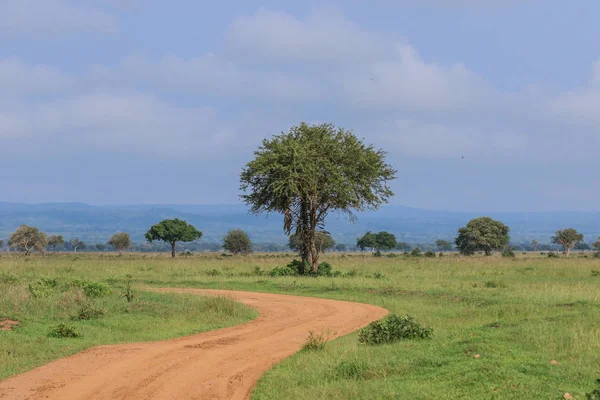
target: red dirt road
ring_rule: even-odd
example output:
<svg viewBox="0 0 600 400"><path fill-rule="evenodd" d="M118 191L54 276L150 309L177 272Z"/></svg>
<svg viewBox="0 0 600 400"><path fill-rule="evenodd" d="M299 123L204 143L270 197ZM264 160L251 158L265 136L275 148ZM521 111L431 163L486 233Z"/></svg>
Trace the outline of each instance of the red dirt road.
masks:
<svg viewBox="0 0 600 400"><path fill-rule="evenodd" d="M114 399L248 399L257 380L276 363L298 351L304 342L310 329L316 332L331 329L331 338L348 334L389 313L384 309L373 305L305 297L248 292L189 289L158 289L163 291L209 295L227 295L256 309L260 314L258 318L246 324L166 341L103 346L97 347L51 363L0 382L0 400L47 399L53 400Z"/></svg>

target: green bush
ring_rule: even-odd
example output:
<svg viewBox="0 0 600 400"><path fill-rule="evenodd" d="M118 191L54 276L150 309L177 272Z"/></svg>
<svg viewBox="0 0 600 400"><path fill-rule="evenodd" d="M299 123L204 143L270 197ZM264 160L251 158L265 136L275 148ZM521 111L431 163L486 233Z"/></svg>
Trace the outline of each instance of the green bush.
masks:
<svg viewBox="0 0 600 400"><path fill-rule="evenodd" d="M382 254L380 250L378 250L372 255L375 257L382 257Z"/></svg>
<svg viewBox="0 0 600 400"><path fill-rule="evenodd" d="M358 338L359 342L370 345L376 345L390 343L407 339L426 339L431 337L433 333L433 329L421 327L411 316L401 317L395 314L390 314L381 320L372 322L366 327L360 330Z"/></svg>
<svg viewBox="0 0 600 400"><path fill-rule="evenodd" d="M435 252L431 251L428 251L424 253L424 256L428 258L435 258L436 256Z"/></svg>
<svg viewBox="0 0 600 400"><path fill-rule="evenodd" d="M420 257L422 255L421 250L420 248L415 248L408 254L413 257Z"/></svg>
<svg viewBox="0 0 600 400"><path fill-rule="evenodd" d="M307 263L297 260L293 260L293 261L288 264L287 263L287 268L291 269L292 270L298 275L304 275L309 273L310 269Z"/></svg>
<svg viewBox="0 0 600 400"><path fill-rule="evenodd" d="M82 336L72 327L64 324L65 323L61 323L54 328L48 333L48 337L55 338L77 338Z"/></svg>
<svg viewBox="0 0 600 400"><path fill-rule="evenodd" d="M29 290L32 295L37 298L44 298L50 296L53 290L58 284L56 279L52 278L40 278L34 282L29 284Z"/></svg>
<svg viewBox="0 0 600 400"><path fill-rule="evenodd" d="M272 277L293 276L297 275L297 272L287 266L283 266L285 267L277 267L273 269L268 274Z"/></svg>
<svg viewBox="0 0 600 400"><path fill-rule="evenodd" d="M547 256L550 258L559 258L559 255L553 252L549 252Z"/></svg>
<svg viewBox="0 0 600 400"><path fill-rule="evenodd" d="M329 263L325 262L323 262L319 264L318 269L318 275L321 276L332 276L332 267Z"/></svg>
<svg viewBox="0 0 600 400"><path fill-rule="evenodd" d="M86 303L80 307L76 314L71 317L72 320L87 320L98 319L105 315L105 310L97 308L90 304Z"/></svg>
<svg viewBox="0 0 600 400"><path fill-rule="evenodd" d="M71 283L71 287L76 287L82 289L87 297L94 298L101 297L106 295L110 293L110 289L108 285L104 283L95 281L75 279Z"/></svg>

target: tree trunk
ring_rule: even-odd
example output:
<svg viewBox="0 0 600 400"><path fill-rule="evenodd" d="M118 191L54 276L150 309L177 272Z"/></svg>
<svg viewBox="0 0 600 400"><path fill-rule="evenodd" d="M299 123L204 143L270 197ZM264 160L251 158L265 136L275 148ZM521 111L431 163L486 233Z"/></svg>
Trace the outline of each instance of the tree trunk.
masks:
<svg viewBox="0 0 600 400"><path fill-rule="evenodd" d="M172 258L175 258L176 254L175 253L175 246L176 242L171 242L172 252L171 254Z"/></svg>
<svg viewBox="0 0 600 400"><path fill-rule="evenodd" d="M570 252L570 248L567 246L564 247L566 258L567 257L569 257Z"/></svg>

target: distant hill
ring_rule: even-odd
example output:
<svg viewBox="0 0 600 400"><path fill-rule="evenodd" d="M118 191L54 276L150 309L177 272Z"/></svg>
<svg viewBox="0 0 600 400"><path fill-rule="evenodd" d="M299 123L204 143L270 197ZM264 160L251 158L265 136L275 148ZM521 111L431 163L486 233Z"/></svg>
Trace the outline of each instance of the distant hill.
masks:
<svg viewBox="0 0 600 400"><path fill-rule="evenodd" d="M245 205L139 205L95 206L79 203L52 203L36 204L0 203L0 238L6 238L21 224L33 225L48 233L61 234L66 238L77 237L89 243L105 242L116 231L125 231L131 233L133 241L142 242L144 232L152 225L166 218L178 218L187 220L204 233L202 241L218 242L229 229L238 228L247 231L255 242L285 243L287 239L282 232L282 217L276 214L255 216L248 214ZM394 233L398 239L410 243L431 243L438 239L453 239L458 228L474 217L485 215L501 220L511 228L511 238L513 243L525 243L535 239L542 243L549 242L552 235L557 229L573 227L584 234L587 242L595 240L600 234L600 212L481 213L426 210L401 206L387 206L376 212L360 213L358 223L351 224L342 217L332 214L328 220L327 227L338 243L354 244L359 236L368 230L375 231L385 230Z"/></svg>

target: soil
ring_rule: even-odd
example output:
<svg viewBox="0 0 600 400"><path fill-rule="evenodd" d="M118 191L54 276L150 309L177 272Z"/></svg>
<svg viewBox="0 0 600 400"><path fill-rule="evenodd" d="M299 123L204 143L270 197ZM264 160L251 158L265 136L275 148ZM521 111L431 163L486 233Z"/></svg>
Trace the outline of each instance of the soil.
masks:
<svg viewBox="0 0 600 400"><path fill-rule="evenodd" d="M256 309L260 314L258 318L246 324L166 341L99 346L43 366L0 382L0 399L29 399L128 399L248 399L257 380L276 363L300 350L311 330L315 332L330 331L329 339L345 335L383 317L388 313L385 309L372 305L307 297L248 292L192 289L157 289L163 292L171 292L229 296Z"/></svg>
<svg viewBox="0 0 600 400"><path fill-rule="evenodd" d="M8 319L3 319L5 320L0 320L0 331L9 331L13 330L19 325L19 321Z"/></svg>

